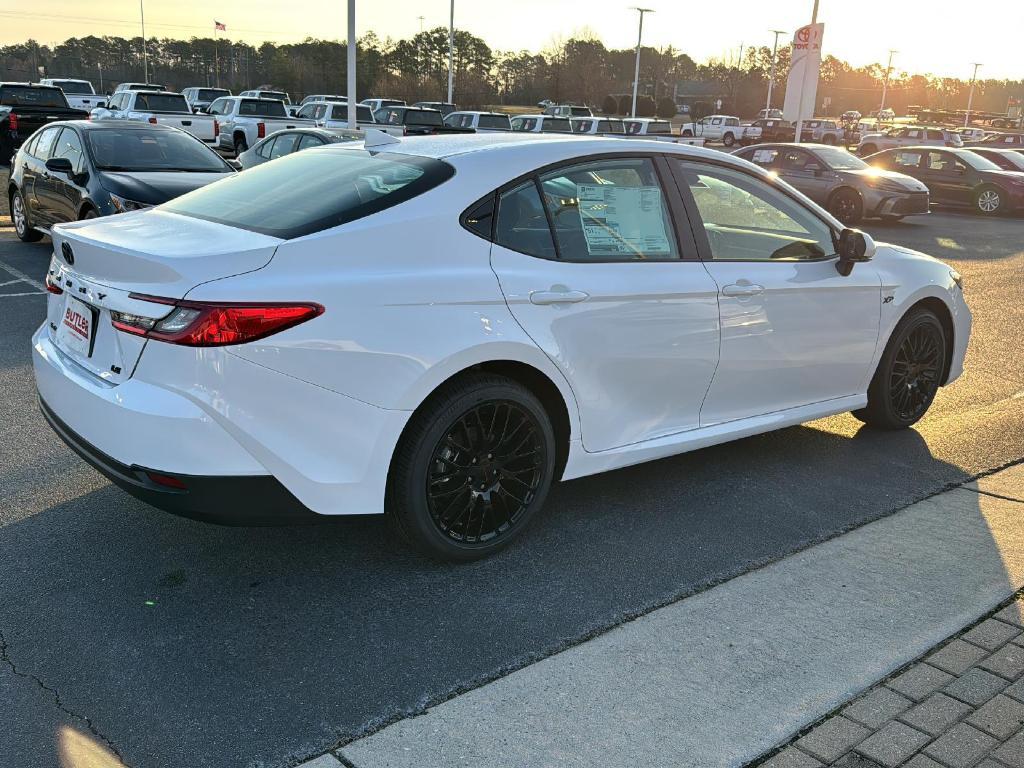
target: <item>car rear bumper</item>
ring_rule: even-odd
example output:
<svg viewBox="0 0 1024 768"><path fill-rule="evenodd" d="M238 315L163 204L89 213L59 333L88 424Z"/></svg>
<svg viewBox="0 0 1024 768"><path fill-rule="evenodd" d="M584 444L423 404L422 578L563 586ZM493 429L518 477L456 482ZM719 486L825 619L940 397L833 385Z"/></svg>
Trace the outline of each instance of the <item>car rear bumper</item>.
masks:
<svg viewBox="0 0 1024 768"><path fill-rule="evenodd" d="M307 508L276 479L268 475L242 476L210 476L170 473L158 469L123 464L96 448L62 421L40 396L39 403L42 414L56 434L83 459L119 487L135 497L164 511L207 522L229 525L268 525L317 522L325 519ZM167 486L169 479L184 487L176 488ZM154 477L163 478L163 483L155 481Z"/></svg>
<svg viewBox="0 0 1024 768"><path fill-rule="evenodd" d="M410 412L382 409L242 359L225 348L201 349L149 342L131 378L115 386L83 368L51 343L46 323L33 336L33 363L37 390L55 430L117 484L160 507L196 516L259 522L264 511L289 521L296 516L295 505L321 515L382 513L390 458ZM191 490L187 502L147 480L146 470L181 479ZM262 489L272 501L268 507L249 505L250 489Z"/></svg>

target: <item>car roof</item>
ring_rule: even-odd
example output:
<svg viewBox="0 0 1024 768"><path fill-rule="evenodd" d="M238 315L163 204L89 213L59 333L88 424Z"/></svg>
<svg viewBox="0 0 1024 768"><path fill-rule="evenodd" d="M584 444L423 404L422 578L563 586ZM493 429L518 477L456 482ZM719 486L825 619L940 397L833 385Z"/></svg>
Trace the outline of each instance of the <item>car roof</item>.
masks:
<svg viewBox="0 0 1024 768"><path fill-rule="evenodd" d="M514 133L479 133L404 137L396 141L375 147L374 151L440 159L444 159L472 153L491 153L498 155L507 152L527 151L530 146L549 146L564 143L566 157L611 152L622 152L625 147L630 151L680 154L702 159L727 160L733 156L714 149L640 139L609 138L565 133ZM362 142L351 142L336 146L337 152L363 148ZM733 162L746 166L746 162L735 158Z"/></svg>
<svg viewBox="0 0 1024 768"><path fill-rule="evenodd" d="M84 120L63 120L48 124L56 126L73 126L85 131L122 130L149 130L174 131L179 129L164 124L121 120L106 120L92 121Z"/></svg>

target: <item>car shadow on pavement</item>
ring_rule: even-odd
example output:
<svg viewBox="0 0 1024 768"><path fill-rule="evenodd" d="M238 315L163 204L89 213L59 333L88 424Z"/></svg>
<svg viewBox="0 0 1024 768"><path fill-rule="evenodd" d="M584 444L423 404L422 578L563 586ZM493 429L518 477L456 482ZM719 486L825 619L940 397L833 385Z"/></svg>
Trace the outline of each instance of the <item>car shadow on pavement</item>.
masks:
<svg viewBox="0 0 1024 768"><path fill-rule="evenodd" d="M135 766L286 765L595 635L628 619L863 524L968 478L962 469L934 458L918 432L881 433L862 428L852 437L806 425L555 486L545 510L517 543L491 560L460 566L429 562L390 542L381 518L349 518L332 524L281 528L222 527L169 516L106 484L0 528L0 620L8 659L57 692L65 709L82 715ZM54 709L54 721L19 722L15 731L27 744L53 737L61 713ZM62 446L40 461L45 483L61 483L53 467L80 461Z"/></svg>

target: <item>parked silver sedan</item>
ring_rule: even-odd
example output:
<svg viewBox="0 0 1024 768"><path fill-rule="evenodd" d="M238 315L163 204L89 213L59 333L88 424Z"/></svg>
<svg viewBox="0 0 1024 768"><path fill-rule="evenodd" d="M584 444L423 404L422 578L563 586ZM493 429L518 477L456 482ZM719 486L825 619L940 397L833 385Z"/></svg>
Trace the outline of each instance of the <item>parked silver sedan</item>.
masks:
<svg viewBox="0 0 1024 768"><path fill-rule="evenodd" d="M299 128L276 131L238 156L238 162L244 170L295 152L328 144L354 140L356 139L326 129L314 128Z"/></svg>
<svg viewBox="0 0 1024 768"><path fill-rule="evenodd" d="M923 183L905 174L873 168L845 149L824 145L779 143L755 145L739 150L735 154L770 171L824 207L846 225L852 225L869 216L895 221L912 214L929 213L929 191Z"/></svg>

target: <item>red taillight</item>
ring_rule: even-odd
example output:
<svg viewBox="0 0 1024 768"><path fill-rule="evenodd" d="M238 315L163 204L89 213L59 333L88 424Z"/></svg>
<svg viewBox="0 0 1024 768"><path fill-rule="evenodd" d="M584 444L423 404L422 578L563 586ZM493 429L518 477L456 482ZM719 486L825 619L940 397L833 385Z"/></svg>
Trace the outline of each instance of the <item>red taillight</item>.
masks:
<svg viewBox="0 0 1024 768"><path fill-rule="evenodd" d="M52 279L52 275L47 274L45 281L46 290L50 293L58 295L63 294L63 289Z"/></svg>
<svg viewBox="0 0 1024 768"><path fill-rule="evenodd" d="M150 471L146 471L145 474L148 479L154 483L165 487L177 490L187 490L187 486L181 479L160 473Z"/></svg>
<svg viewBox="0 0 1024 768"><path fill-rule="evenodd" d="M257 135L259 139L265 138L266 134L266 127L265 123L261 122L257 124Z"/></svg>
<svg viewBox="0 0 1024 768"><path fill-rule="evenodd" d="M17 131L19 126L19 119L17 113L12 112L8 114L9 124L9 129L12 131Z"/></svg>
<svg viewBox="0 0 1024 768"><path fill-rule="evenodd" d="M215 303L183 301L131 293L130 298L148 302L174 306L169 314L159 320L112 311L112 324L119 330L151 339L180 345L202 347L242 344L266 337L316 317L324 312L323 306L313 303Z"/></svg>
<svg viewBox="0 0 1024 768"><path fill-rule="evenodd" d="M218 137L220 133L220 127L219 123L215 118L214 123L214 138Z"/></svg>

